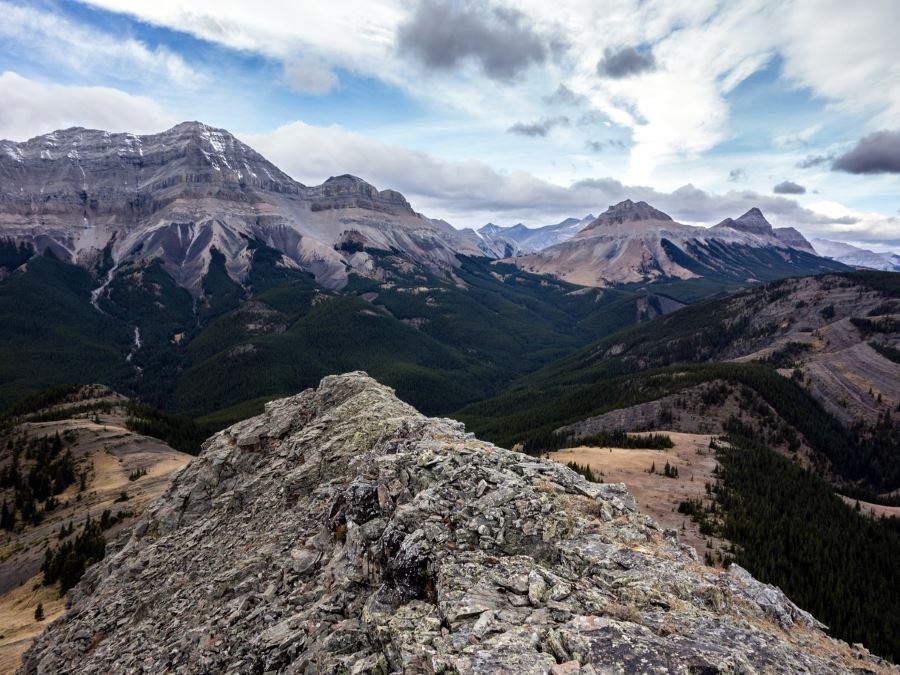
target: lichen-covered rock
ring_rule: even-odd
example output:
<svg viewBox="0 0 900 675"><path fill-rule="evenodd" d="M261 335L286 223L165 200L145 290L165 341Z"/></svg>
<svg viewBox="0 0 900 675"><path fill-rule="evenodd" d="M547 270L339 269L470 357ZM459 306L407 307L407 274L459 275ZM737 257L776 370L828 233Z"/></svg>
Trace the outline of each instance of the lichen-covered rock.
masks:
<svg viewBox="0 0 900 675"><path fill-rule="evenodd" d="M828 638L818 623L779 592L734 566L728 573L701 566L694 553L638 512L623 485L592 484L564 466L501 449L472 438L457 421L425 418L362 372L325 378L317 389L268 404L264 414L217 433L164 494L71 593L69 610L25 653L22 674L92 673L621 673L888 672L892 667L867 653Z"/></svg>

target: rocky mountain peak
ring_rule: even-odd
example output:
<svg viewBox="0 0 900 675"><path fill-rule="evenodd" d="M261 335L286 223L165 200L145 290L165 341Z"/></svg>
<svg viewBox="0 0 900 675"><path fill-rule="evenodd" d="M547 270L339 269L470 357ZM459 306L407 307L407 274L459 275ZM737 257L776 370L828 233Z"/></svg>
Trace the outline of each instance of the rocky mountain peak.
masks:
<svg viewBox="0 0 900 675"><path fill-rule="evenodd" d="M808 252L814 255L816 254L815 250L809 241L805 238L803 234L793 227L781 227L777 228L773 228L773 235L787 246Z"/></svg>
<svg viewBox="0 0 900 675"><path fill-rule="evenodd" d="M321 185L308 188L304 196L313 202L311 210L316 211L355 207L391 213L400 213L415 214L409 203L401 193L393 190L379 190L359 177L348 174L343 175L330 177Z"/></svg>
<svg viewBox="0 0 900 675"><path fill-rule="evenodd" d="M610 206L582 231L588 231L601 227L641 221L672 221L672 217L653 207L644 201L635 202L629 199Z"/></svg>
<svg viewBox="0 0 900 675"><path fill-rule="evenodd" d="M741 216L735 219L728 218L715 226L722 228L726 227L734 230L752 234L759 236L770 237L775 236L772 226L767 220L759 208L753 207Z"/></svg>
<svg viewBox="0 0 900 675"><path fill-rule="evenodd" d="M23 674L62 672L76 662L81 672L343 672L574 673L619 672L839 672L880 666L868 653L829 639L815 620L772 587L760 583L735 564L726 572L701 566L695 553L638 511L623 484L594 484L562 465L516 453L476 440L456 421L424 417L362 372L324 378L318 388L267 404L264 413L210 437L201 455L178 474L168 490L84 577L71 594L69 608L24 655Z"/></svg>

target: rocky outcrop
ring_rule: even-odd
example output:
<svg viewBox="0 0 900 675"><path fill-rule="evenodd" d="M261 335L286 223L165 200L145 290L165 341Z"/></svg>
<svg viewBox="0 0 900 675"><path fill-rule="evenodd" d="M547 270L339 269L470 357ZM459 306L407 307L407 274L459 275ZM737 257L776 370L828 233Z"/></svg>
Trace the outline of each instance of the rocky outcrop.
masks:
<svg viewBox="0 0 900 675"><path fill-rule="evenodd" d="M805 251L812 254L817 255L816 251L807 239L796 228L790 227L780 227L773 229L774 236L781 241L788 247Z"/></svg>
<svg viewBox="0 0 900 675"><path fill-rule="evenodd" d="M21 673L386 673L391 672L550 673L677 672L681 673L870 672L890 669L864 650L831 640L811 616L736 566L725 572L701 566L695 553L637 511L623 484L591 484L568 468L476 441L457 421L425 418L361 372L325 378L317 389L267 404L265 413L216 434L167 491L72 592L68 613L53 624L25 655Z"/></svg>

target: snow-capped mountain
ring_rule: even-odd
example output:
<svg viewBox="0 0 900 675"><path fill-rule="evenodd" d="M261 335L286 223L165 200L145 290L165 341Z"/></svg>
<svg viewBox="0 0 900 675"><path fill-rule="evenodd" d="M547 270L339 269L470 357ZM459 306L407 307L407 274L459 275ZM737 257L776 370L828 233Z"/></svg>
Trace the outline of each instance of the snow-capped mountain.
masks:
<svg viewBox="0 0 900 675"><path fill-rule="evenodd" d="M774 229L756 207L737 219L728 219L711 228L691 226L675 222L671 217L646 203L626 200L609 208L569 240L536 253L515 258L513 262L526 270L553 275L574 283L593 286L649 282L675 278L680 279L707 277L743 283L785 276L846 269L843 265L814 255L808 242L793 228Z"/></svg>
<svg viewBox="0 0 900 675"><path fill-rule="evenodd" d="M877 252L840 242L821 239L814 239L813 244L817 252L821 255L843 263L850 266L886 271L900 272L900 255L889 252Z"/></svg>
<svg viewBox="0 0 900 675"><path fill-rule="evenodd" d="M485 240L510 242L514 243L520 253L532 253L565 241L569 240L594 220L594 216L590 214L582 218L568 218L558 223L530 229L521 223L512 226L504 227L489 223L482 227L477 231Z"/></svg>
<svg viewBox="0 0 900 675"><path fill-rule="evenodd" d="M344 285L349 270L371 270L372 262L365 249L399 250L428 268L451 274L458 254L484 255L483 251L451 227L440 227L414 211L400 192L381 190L350 174L327 179L322 185L309 187L297 182L227 131L195 122L185 122L159 134L142 136L76 128L58 131L18 143L0 141L0 237L30 244L39 251L50 249L58 258L107 272L128 263L159 259L178 284L197 294L214 248L224 254L228 272L238 282L246 275L250 258L248 244L257 239L284 253L286 265L298 265L315 274L320 283L336 289Z"/></svg>

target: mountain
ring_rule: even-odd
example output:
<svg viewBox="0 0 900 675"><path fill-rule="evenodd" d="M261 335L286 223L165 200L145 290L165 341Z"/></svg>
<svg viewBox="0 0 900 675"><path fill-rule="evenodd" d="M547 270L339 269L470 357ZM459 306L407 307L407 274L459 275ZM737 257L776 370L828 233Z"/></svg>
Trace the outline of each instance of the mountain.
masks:
<svg viewBox="0 0 900 675"><path fill-rule="evenodd" d="M735 563L726 571L701 566L694 551L638 511L623 484L593 484L568 468L478 441L454 421L424 417L362 372L325 378L317 389L268 404L264 414L238 424L208 440L203 454L178 474L170 488L71 592L68 612L51 625L24 656L22 674L61 672L74 662L84 672L195 670L205 672L520 672L524 673L657 672L890 672L891 666L860 648L827 637L823 625L773 587L762 584Z"/></svg>
<svg viewBox="0 0 900 675"><path fill-rule="evenodd" d="M582 218L568 218L558 223L535 228L529 228L520 223L513 226L503 227L490 223L484 226L477 231L484 239L491 241L503 241L514 242L517 251L524 253L533 253L553 245L569 240L595 219L593 215L588 215ZM509 255L500 257L512 257Z"/></svg>
<svg viewBox="0 0 900 675"><path fill-rule="evenodd" d="M875 252L857 247L849 244L821 239L814 239L813 242L819 254L852 267L865 268L886 271L900 272L900 255L888 252Z"/></svg>
<svg viewBox="0 0 900 675"><path fill-rule="evenodd" d="M76 128L61 130L19 143L0 141L0 238L41 251L49 250L61 260L76 263L107 279L124 267L159 259L178 285L198 296L215 249L223 255L228 276L240 284L248 275L250 243L257 240L282 252L285 264L302 267L328 288L340 288L346 283L348 270L366 270L372 264L364 249L399 250L428 269L451 277L459 254L484 255L451 228L441 228L414 211L402 195L392 190L380 190L351 175L333 176L317 187L299 184L229 132L190 121L158 134L141 136Z"/></svg>
<svg viewBox="0 0 900 675"><path fill-rule="evenodd" d="M65 611L65 592L77 582L86 565L102 556L103 541L111 542L137 519L145 507L165 491L173 476L192 458L172 445L197 454L201 440L190 424L174 420L135 403L99 384L81 387L64 387L46 391L18 406L13 416L0 420L0 492L5 553L0 563L0 612L4 618L3 639L0 643L0 670L12 673L20 655L47 624ZM34 614L39 602L45 617L36 621Z"/></svg>
<svg viewBox="0 0 900 675"><path fill-rule="evenodd" d="M602 287L615 285L697 279L734 286L796 275L845 270L845 266L815 255L801 235L791 228L783 228L776 232L758 209L752 209L739 218L726 220L711 228L683 225L646 203L627 200L612 206L568 241L548 247L540 252L516 258L510 261L531 272L553 275L581 285Z"/></svg>
<svg viewBox="0 0 900 675"><path fill-rule="evenodd" d="M0 143L0 407L13 404L24 395L60 384L100 382L160 408L204 418L204 423L221 425L260 410L265 400L310 386L329 373L358 369L370 371L428 413L444 413L494 393L512 379L625 325L676 309L683 303L644 291L590 290L490 261L515 251L479 235L415 213L399 192L376 189L353 175L334 176L318 187L299 184L226 131L191 122L148 137L71 128L19 143Z"/></svg>

